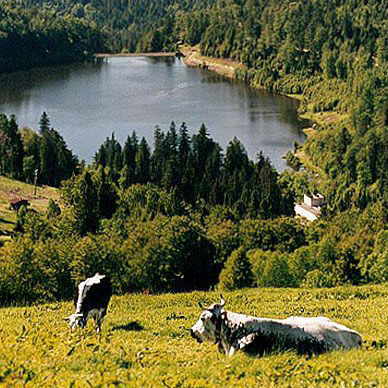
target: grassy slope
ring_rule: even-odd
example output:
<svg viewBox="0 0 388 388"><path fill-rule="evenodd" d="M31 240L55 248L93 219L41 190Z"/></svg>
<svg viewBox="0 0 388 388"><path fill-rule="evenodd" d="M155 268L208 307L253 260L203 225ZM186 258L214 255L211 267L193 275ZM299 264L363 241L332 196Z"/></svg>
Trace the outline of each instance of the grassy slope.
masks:
<svg viewBox="0 0 388 388"><path fill-rule="evenodd" d="M345 287L326 290L280 289L258 289L242 290L225 294L228 308L235 311L267 317L283 317L294 315L316 316L324 315L359 331L364 339L364 348L345 352L337 351L310 358L290 352L253 358L240 353L231 358L219 354L215 345L210 343L198 344L190 337L188 330L201 313L196 302L210 303L218 299L216 293L199 293L154 296L132 295L113 298L101 335L95 334L91 324L84 330L69 331L62 318L74 311L70 302L36 306L27 308L0 308L0 385L11 386L45 386L70 387L77 386L184 387L374 387L388 386L387 304L388 284L379 286Z"/></svg>
<svg viewBox="0 0 388 388"><path fill-rule="evenodd" d="M16 212L10 209L10 202L20 199L26 199L31 203L30 208L34 209L39 212L43 212L46 210L49 200L50 199L59 200L59 195L58 190L54 188L46 186L37 188L37 198L34 200L34 187L33 185L10 179L0 175L0 231L4 231L9 232L13 230L16 219Z"/></svg>

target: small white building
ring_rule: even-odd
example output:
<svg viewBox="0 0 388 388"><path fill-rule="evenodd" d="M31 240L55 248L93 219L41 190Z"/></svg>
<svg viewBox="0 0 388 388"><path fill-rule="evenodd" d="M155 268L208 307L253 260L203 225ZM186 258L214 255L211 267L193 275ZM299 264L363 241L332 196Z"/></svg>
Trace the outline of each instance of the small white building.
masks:
<svg viewBox="0 0 388 388"><path fill-rule="evenodd" d="M305 194L303 203L295 203L294 209L296 216L299 216L305 218L309 221L313 221L317 219L321 216L321 211L322 207L326 205L324 196L320 194L310 196Z"/></svg>

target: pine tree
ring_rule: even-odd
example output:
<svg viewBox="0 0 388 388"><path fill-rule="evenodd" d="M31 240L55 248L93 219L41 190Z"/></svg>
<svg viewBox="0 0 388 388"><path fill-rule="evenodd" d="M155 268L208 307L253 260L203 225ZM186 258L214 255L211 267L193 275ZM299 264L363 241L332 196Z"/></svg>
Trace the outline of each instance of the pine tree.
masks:
<svg viewBox="0 0 388 388"><path fill-rule="evenodd" d="M163 176L164 167L166 162L165 137L159 126L156 126L154 132L154 150L152 154L151 161L151 179L153 183L159 186L161 185Z"/></svg>
<svg viewBox="0 0 388 388"><path fill-rule="evenodd" d="M135 167L136 161L135 163L137 148L137 143L133 141L133 136L128 136L125 143L122 154L123 166L121 174L121 178L125 177L125 184L123 180L123 183L126 189L131 184L135 183Z"/></svg>
<svg viewBox="0 0 388 388"><path fill-rule="evenodd" d="M39 124L40 129L40 133L42 136L45 132L49 131L50 127L50 121L48 116L46 112L44 111L41 116Z"/></svg>
<svg viewBox="0 0 388 388"><path fill-rule="evenodd" d="M83 236L90 232L94 233L97 229L99 221L98 212L98 200L96 187L88 170L84 170L80 175L76 176L64 182L61 188L61 197L66 207L70 210L74 224L75 230L82 236Z"/></svg>
<svg viewBox="0 0 388 388"><path fill-rule="evenodd" d="M138 151L136 155L136 163L135 172L136 182L144 184L150 181L150 150L145 138L143 137L139 145Z"/></svg>
<svg viewBox="0 0 388 388"><path fill-rule="evenodd" d="M108 181L103 167L99 167L98 171L97 171L95 180L96 184L97 195L98 217L104 219L110 219L114 213L116 209L116 202L118 198L115 187L113 183Z"/></svg>

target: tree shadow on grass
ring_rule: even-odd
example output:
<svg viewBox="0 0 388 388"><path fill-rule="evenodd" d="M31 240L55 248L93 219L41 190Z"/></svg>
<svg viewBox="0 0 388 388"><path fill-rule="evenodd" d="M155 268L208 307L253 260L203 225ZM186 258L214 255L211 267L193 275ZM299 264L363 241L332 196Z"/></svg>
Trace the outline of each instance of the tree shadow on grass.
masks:
<svg viewBox="0 0 388 388"><path fill-rule="evenodd" d="M121 325L117 325L112 328L112 331L120 330L127 331L140 331L144 330L144 327L142 325L135 321L133 321L126 324Z"/></svg>

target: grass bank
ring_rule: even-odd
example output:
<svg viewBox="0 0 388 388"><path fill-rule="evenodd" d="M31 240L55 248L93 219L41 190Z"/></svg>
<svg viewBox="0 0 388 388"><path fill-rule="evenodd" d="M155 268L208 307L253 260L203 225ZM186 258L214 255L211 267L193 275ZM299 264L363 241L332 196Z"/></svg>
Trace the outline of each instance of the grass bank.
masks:
<svg viewBox="0 0 388 388"><path fill-rule="evenodd" d="M360 332L364 340L362 349L347 351L336 351L311 358L290 352L253 357L238 353L232 358L219 354L215 345L208 343L198 344L191 338L188 330L198 318L201 311L198 306L198 300L207 305L218 299L217 293L196 292L183 294L147 295L128 295L112 299L101 335L96 335L91 324L84 330L70 331L62 318L74 311L71 302L58 303L22 308L0 308L0 340L2 344L0 355L0 385L6 386L47 387L85 387L90 386L157 387L388 387L388 345L387 330L388 312L387 308L388 285L356 287L342 287L330 289L250 289L226 293L227 309L260 316L281 318L292 315L316 316L323 315L348 326Z"/></svg>

